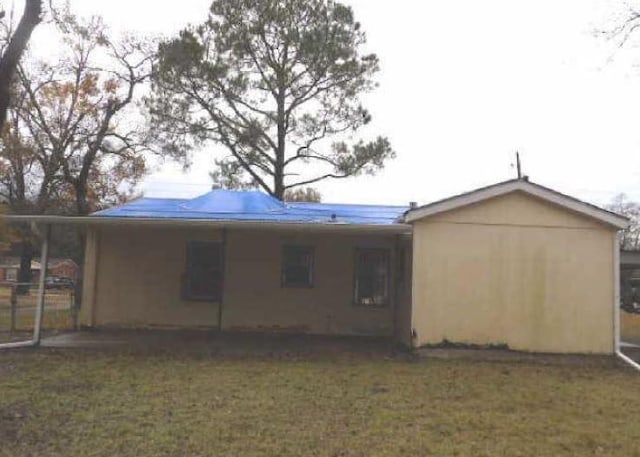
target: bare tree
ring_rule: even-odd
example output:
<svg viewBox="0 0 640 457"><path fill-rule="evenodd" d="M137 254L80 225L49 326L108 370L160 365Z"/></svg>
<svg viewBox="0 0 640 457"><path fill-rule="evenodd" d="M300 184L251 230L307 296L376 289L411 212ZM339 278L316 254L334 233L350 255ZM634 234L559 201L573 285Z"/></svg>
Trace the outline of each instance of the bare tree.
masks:
<svg viewBox="0 0 640 457"><path fill-rule="evenodd" d="M116 41L110 37L101 19L81 20L65 10L54 16L53 24L61 37L61 55L50 61L30 57L19 64L15 75L12 101L9 111L9 121L2 131L0 194L9 202L13 212L87 214L99 206L126 198L145 172L146 130L136 108L138 88L149 78L153 53L149 51L151 43L131 37ZM31 257L34 252L26 232L20 274L20 282L29 282ZM82 235L77 233L77 258L82 256Z"/></svg>
<svg viewBox="0 0 640 457"><path fill-rule="evenodd" d="M622 193L615 196L612 201L606 208L629 218L630 222L629 226L621 233L621 246L623 249L634 250L640 250L640 203L629 200L627 196L623 193Z"/></svg>
<svg viewBox="0 0 640 457"><path fill-rule="evenodd" d="M122 197L123 190L132 188L145 172L145 153L148 149L146 133L135 120L136 91L150 76L153 53L149 51L149 43L131 38L115 41L110 38L101 18L95 17L83 22L68 12L56 19L63 35L66 53L58 63L36 62L18 66L18 90L23 98L14 108L19 121L20 135L27 138L39 161L42 184L59 183L58 203L72 197L75 205L74 213L82 215L90 213L99 203L112 203Z"/></svg>

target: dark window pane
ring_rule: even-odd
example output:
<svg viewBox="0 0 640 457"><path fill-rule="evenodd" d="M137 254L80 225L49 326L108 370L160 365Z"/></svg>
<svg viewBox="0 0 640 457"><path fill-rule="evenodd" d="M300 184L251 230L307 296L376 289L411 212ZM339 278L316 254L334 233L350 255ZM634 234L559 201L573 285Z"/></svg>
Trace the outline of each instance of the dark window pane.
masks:
<svg viewBox="0 0 640 457"><path fill-rule="evenodd" d="M283 248L282 267L282 284L286 287L309 287L313 285L313 248L300 246L286 246Z"/></svg>
<svg viewBox="0 0 640 457"><path fill-rule="evenodd" d="M223 251L222 244L217 242L207 242L195 241L189 243L187 247L187 271L185 289L186 298L191 299L217 301L221 300L223 279L223 264L222 259Z"/></svg>
<svg viewBox="0 0 640 457"><path fill-rule="evenodd" d="M389 255L387 250L383 249L357 249L356 256L355 299L356 303L361 305L376 306L383 306L388 304L389 266Z"/></svg>

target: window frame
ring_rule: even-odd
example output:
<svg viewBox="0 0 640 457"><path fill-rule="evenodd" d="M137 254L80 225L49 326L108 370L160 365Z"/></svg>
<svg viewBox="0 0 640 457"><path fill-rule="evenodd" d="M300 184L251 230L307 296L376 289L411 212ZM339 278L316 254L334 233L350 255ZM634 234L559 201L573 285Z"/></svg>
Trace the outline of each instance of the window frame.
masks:
<svg viewBox="0 0 640 457"><path fill-rule="evenodd" d="M223 298L224 292L225 264L225 243L221 240L190 240L186 242L185 263L185 272L183 277L182 292L182 298L186 301L200 302L221 303ZM217 245L219 250L220 276L220 285L216 295L196 295L191 293L189 285L189 279L193 268L191 260L192 254L192 246L197 244L206 245Z"/></svg>
<svg viewBox="0 0 640 457"><path fill-rule="evenodd" d="M391 274L391 249L384 247L356 247L354 253L352 298L353 306L366 309L374 309L389 308L391 304L392 287ZM375 251L384 253L386 257L385 265L386 271L386 293L385 302L378 304L365 304L358 301L357 290L359 271L359 254L364 251Z"/></svg>
<svg viewBox="0 0 640 457"><path fill-rule="evenodd" d="M5 279L6 281L17 282L18 274L18 269L14 268L6 268L5 271Z"/></svg>
<svg viewBox="0 0 640 457"><path fill-rule="evenodd" d="M298 244L283 244L281 251L281 267L280 282L281 288L302 289L315 288L315 248L314 246ZM308 275L309 282L306 284L297 284L287 283L286 278L286 272L285 261L287 257L286 254L287 249L302 249L307 250L310 256L309 274Z"/></svg>

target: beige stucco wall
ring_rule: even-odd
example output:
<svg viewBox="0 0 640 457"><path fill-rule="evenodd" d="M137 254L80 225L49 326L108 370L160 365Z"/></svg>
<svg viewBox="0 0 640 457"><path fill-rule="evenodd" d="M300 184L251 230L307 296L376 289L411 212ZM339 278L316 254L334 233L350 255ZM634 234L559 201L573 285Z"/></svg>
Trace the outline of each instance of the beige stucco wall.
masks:
<svg viewBox="0 0 640 457"><path fill-rule="evenodd" d="M222 307L222 329L275 329L325 334L368 334L391 335L394 328L394 304L381 309L369 309L353 305L354 258L356 247L387 247L393 253L396 240L393 236L356 236L352 235L270 232L229 230L224 233L208 230L189 230L149 228L124 228L110 227L95 232L88 238L86 271L90 274L93 264L95 271L95 291L89 283L85 287L81 318L84 325L171 326L191 326L218 327L219 303L183 301L180 295L180 279L185 270L185 253L188 240L225 239L225 274ZM283 244L302 244L315 246L314 288L281 288L281 257ZM93 241L95 254L90 250ZM394 294L392 281L391 299Z"/></svg>
<svg viewBox="0 0 640 457"><path fill-rule="evenodd" d="M436 344L445 341L471 344L506 344L512 349L530 351L572 353L611 353L614 349L614 261L615 231L595 221L518 192L417 221L414 226L413 288L412 325L416 331L416 345Z"/></svg>
<svg viewBox="0 0 640 457"><path fill-rule="evenodd" d="M87 241L85 273L91 274L91 269L95 268L94 278L88 277L84 283L83 300L80 317L84 325L128 325L132 326L153 325L188 326L216 326L218 321L218 308L212 303L184 301L181 297L181 282L185 267L186 243L190 240L221 240L221 231L162 229L138 229L115 227L90 230Z"/></svg>

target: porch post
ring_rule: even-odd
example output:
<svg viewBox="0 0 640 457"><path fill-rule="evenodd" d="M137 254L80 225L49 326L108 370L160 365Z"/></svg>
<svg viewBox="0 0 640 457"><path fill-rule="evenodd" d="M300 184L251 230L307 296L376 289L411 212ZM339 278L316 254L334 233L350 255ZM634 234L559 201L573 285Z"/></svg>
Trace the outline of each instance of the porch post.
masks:
<svg viewBox="0 0 640 457"><path fill-rule="evenodd" d="M81 325L94 327L95 323L96 289L97 287L97 274L99 251L99 235L97 229L90 227L87 227L84 255L84 262L82 272L82 276L81 307L79 311L79 318Z"/></svg>
<svg viewBox="0 0 640 457"><path fill-rule="evenodd" d="M222 246L222 291L220 295L220 299L218 305L218 332L222 332L223 328L223 305L225 293L226 271L227 245L227 228L222 228L221 238Z"/></svg>
<svg viewBox="0 0 640 457"><path fill-rule="evenodd" d="M396 235L393 240L393 250L391 274L392 274L393 294L393 316L392 320L393 330L392 328L394 343L397 343L401 338L399 335L399 318L398 314L400 309L399 303L400 299L400 282L399 284L400 274L399 269L404 268L404 265L399 264L400 239L399 235Z"/></svg>
<svg viewBox="0 0 640 457"><path fill-rule="evenodd" d="M40 272L38 289L37 304L35 321L33 333L33 345L36 346L40 344L40 338L42 319L44 311L45 295L45 280L47 272L49 252L49 243L51 231L51 226L47 224L44 230L42 242L40 268Z"/></svg>

